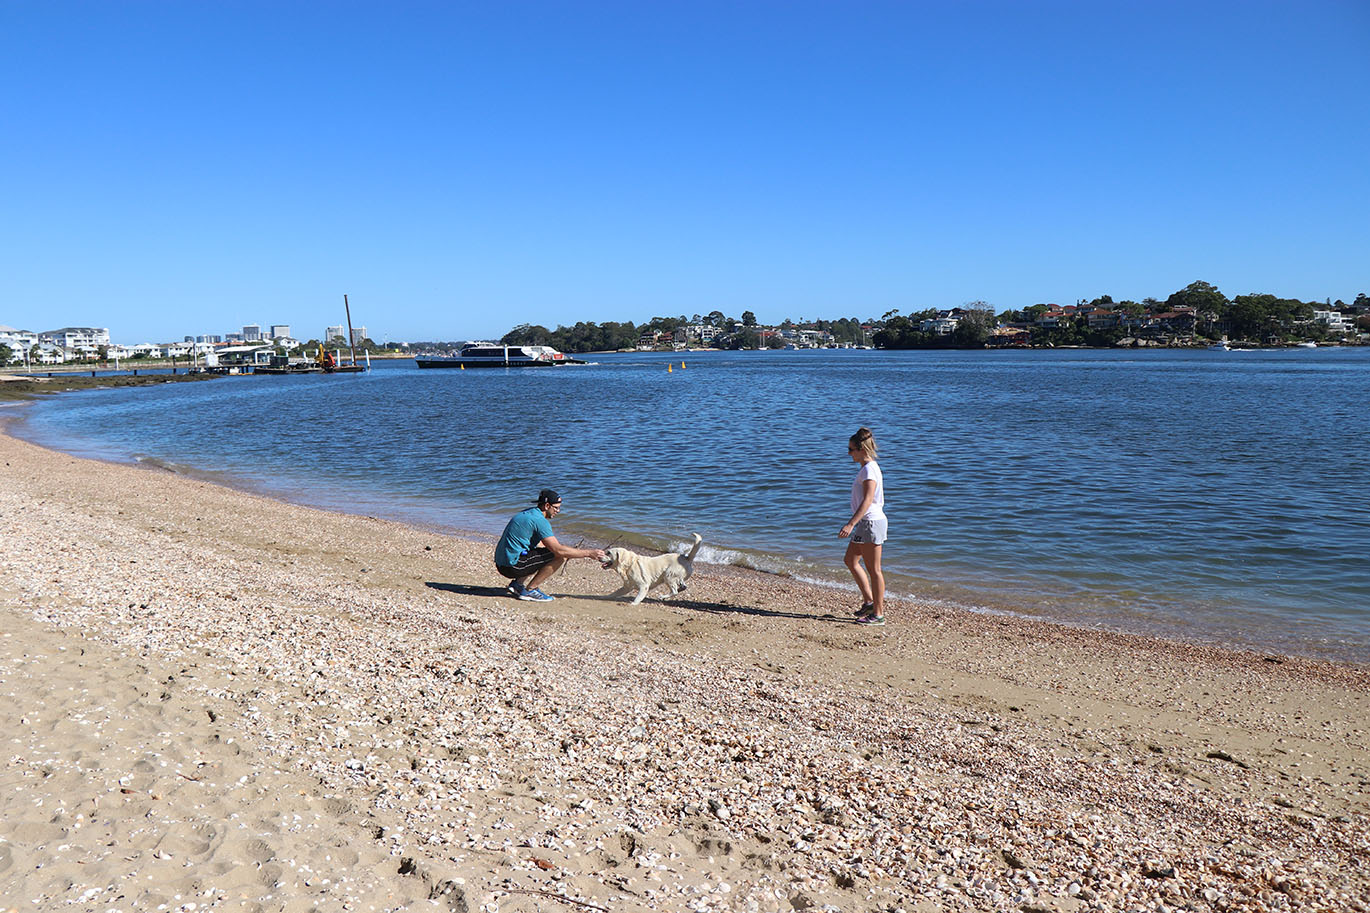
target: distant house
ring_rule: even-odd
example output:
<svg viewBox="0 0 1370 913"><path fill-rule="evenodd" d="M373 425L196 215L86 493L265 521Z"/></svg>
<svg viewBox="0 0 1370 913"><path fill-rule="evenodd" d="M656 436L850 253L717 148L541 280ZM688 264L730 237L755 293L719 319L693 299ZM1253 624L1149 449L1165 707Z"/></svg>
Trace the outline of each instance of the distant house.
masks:
<svg viewBox="0 0 1370 913"><path fill-rule="evenodd" d="M949 335L956 330L964 312L960 307L947 311L940 311L936 317L925 319L920 322L920 331L941 336Z"/></svg>
<svg viewBox="0 0 1370 913"><path fill-rule="evenodd" d="M686 329L690 338L704 345L709 345L713 340L720 330L710 324L700 323L692 323L687 326Z"/></svg>
<svg viewBox="0 0 1370 913"><path fill-rule="evenodd" d="M1157 325L1164 329L1174 333L1185 334L1193 334L1196 322L1196 312L1191 308L1176 308L1175 310L1159 313L1153 315Z"/></svg>
<svg viewBox="0 0 1370 913"><path fill-rule="evenodd" d="M1086 315L1088 325L1090 329L1110 329L1118 327L1120 322L1120 315L1112 310L1104 308L1095 308Z"/></svg>
<svg viewBox="0 0 1370 913"><path fill-rule="evenodd" d="M9 346L16 360L22 363L24 354L40 343L37 334L26 330L21 330L6 326L0 326L0 345Z"/></svg>
<svg viewBox="0 0 1370 913"><path fill-rule="evenodd" d="M997 347L1016 346L1026 346L1030 344L1031 334L1029 330L1019 327L1004 326L996 328L990 332L985 345Z"/></svg>
<svg viewBox="0 0 1370 913"><path fill-rule="evenodd" d="M1333 310L1320 310L1314 309L1313 314L1314 322L1322 324L1332 333L1345 333L1351 328L1341 311Z"/></svg>
<svg viewBox="0 0 1370 913"><path fill-rule="evenodd" d="M40 341L71 351L82 349L96 350L101 346L107 346L110 342L109 332L107 328L80 327L64 327L59 329L42 332L38 334Z"/></svg>
<svg viewBox="0 0 1370 913"><path fill-rule="evenodd" d="M218 348L216 353L221 364L228 366L267 365L271 363L271 359L275 352L274 346L268 345L243 345L239 346L227 346Z"/></svg>

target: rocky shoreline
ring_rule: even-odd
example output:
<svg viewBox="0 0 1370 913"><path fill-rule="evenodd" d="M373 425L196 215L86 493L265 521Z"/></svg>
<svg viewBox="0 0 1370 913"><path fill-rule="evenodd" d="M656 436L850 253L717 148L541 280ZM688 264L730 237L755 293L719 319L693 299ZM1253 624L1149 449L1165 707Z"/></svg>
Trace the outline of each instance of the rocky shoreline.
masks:
<svg viewBox="0 0 1370 913"><path fill-rule="evenodd" d="M0 783L0 909L459 910L1370 910L1369 677L1364 669L965 614L903 601L891 606L886 629L853 626L846 594L732 568L701 567L682 600L633 606L604 598L618 582L591 562L575 562L545 587L560 597L548 605L510 601L489 562L490 542L282 503L157 471L77 459L1 436L0 701L8 721Z"/></svg>

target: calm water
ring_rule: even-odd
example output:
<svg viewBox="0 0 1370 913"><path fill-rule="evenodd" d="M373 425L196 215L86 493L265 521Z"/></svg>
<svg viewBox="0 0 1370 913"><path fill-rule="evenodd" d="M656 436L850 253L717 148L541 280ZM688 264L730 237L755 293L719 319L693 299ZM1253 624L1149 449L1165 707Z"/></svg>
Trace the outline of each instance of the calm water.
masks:
<svg viewBox="0 0 1370 913"><path fill-rule="evenodd" d="M420 371L408 363L379 363L368 376L250 378L71 394L35 405L17 432L52 447L105 458L154 460L176 469L316 505L493 534L543 486L559 489L567 505L557 524L561 540L668 547L700 531L707 557L825 581L843 582L841 526L855 469L846 453L846 437L862 423L874 428L880 444L891 530L884 557L894 591L971 607L1230 644L1370 662L1370 348L1225 353L1088 351L934 352L822 351L599 356L598 365L554 371Z"/></svg>

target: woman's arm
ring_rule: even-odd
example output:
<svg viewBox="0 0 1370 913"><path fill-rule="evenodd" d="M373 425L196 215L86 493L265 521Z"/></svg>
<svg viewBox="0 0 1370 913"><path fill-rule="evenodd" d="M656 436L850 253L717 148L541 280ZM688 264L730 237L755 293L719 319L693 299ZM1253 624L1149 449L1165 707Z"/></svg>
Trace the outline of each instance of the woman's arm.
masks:
<svg viewBox="0 0 1370 913"><path fill-rule="evenodd" d="M876 480L867 478L863 483L863 498L847 524L843 526L838 536L844 538L848 537L857 523L862 519L873 504L876 491Z"/></svg>

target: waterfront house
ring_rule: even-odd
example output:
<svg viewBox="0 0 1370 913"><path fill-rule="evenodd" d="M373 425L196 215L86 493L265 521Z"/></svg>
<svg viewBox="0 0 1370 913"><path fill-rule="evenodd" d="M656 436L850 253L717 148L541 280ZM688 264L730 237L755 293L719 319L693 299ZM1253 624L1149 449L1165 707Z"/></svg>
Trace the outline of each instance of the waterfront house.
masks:
<svg viewBox="0 0 1370 913"><path fill-rule="evenodd" d="M1313 321L1326 327L1330 333L1342 334L1348 331L1349 327L1342 312L1337 310L1324 310L1314 309L1313 314Z"/></svg>
<svg viewBox="0 0 1370 913"><path fill-rule="evenodd" d="M1119 326L1119 314L1109 309L1103 308L1095 308L1086 314L1087 322L1090 329L1112 329Z"/></svg>
<svg viewBox="0 0 1370 913"><path fill-rule="evenodd" d="M940 336L948 336L956 330L965 312L961 307L939 311L936 317L922 320L919 326L920 331Z"/></svg>
<svg viewBox="0 0 1370 913"><path fill-rule="evenodd" d="M1173 310L1155 314L1154 318L1157 324L1166 331L1182 335L1193 335L1197 319L1195 309L1187 307L1178 307Z"/></svg>
<svg viewBox="0 0 1370 913"><path fill-rule="evenodd" d="M247 366L270 365L272 356L276 353L273 345L241 345L221 347L216 351L221 364L227 366Z"/></svg>
<svg viewBox="0 0 1370 913"><path fill-rule="evenodd" d="M1002 326L991 330L986 341L986 346L997 347L1016 346L1025 347L1030 345L1031 337L1031 332L1027 328L1008 326Z"/></svg>
<svg viewBox="0 0 1370 913"><path fill-rule="evenodd" d="M107 328L77 327L65 327L38 333L39 340L72 353L87 350L93 352L102 346L107 346L110 342L109 332Z"/></svg>

